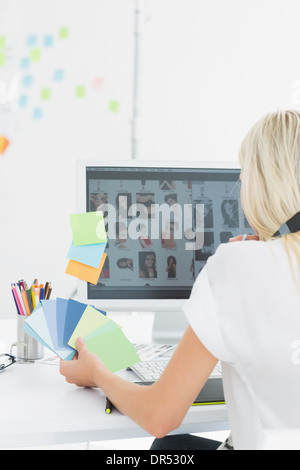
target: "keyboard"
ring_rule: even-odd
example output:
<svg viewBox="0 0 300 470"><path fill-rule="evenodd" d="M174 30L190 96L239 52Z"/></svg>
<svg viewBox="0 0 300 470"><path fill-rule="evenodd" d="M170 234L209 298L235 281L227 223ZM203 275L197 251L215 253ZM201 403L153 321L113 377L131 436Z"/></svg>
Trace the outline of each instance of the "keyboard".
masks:
<svg viewBox="0 0 300 470"><path fill-rule="evenodd" d="M136 364L130 367L135 373L141 381L146 382L154 382L158 380L168 363L170 359L161 359L159 360L144 361Z"/></svg>
<svg viewBox="0 0 300 470"><path fill-rule="evenodd" d="M143 382L154 382L158 380L167 365L169 361L169 357L165 359L153 360L147 361L143 361L132 366L130 368L139 378ZM219 361L215 368L211 373L210 378L222 378L222 371L220 362Z"/></svg>

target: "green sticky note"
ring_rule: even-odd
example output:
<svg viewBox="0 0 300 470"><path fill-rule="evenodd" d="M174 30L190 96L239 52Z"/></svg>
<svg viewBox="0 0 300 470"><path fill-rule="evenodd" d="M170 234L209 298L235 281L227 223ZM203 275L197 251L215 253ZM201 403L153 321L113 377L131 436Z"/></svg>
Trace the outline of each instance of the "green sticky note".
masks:
<svg viewBox="0 0 300 470"><path fill-rule="evenodd" d="M34 48L30 50L30 59L32 62L36 62L40 61L41 57L41 49L39 48Z"/></svg>
<svg viewBox="0 0 300 470"><path fill-rule="evenodd" d="M76 89L76 96L80 98L83 97L85 97L86 90L85 86L77 86Z"/></svg>
<svg viewBox="0 0 300 470"><path fill-rule="evenodd" d="M49 89L42 89L41 94L41 99L44 100L49 100L51 97L51 90Z"/></svg>
<svg viewBox="0 0 300 470"><path fill-rule="evenodd" d="M108 323L114 323L104 315L97 310L90 306L87 306L78 323L71 337L68 342L71 347L76 348L76 340L80 337L84 337L95 330L103 326Z"/></svg>
<svg viewBox="0 0 300 470"><path fill-rule="evenodd" d="M71 226L73 238L73 242L75 246L87 245L103 243L107 242L107 239L103 215L102 211L96 211L94 212L84 213L78 214L74 214L70 216Z"/></svg>
<svg viewBox="0 0 300 470"><path fill-rule="evenodd" d="M4 53L0 53L0 67L5 66L6 64L6 54Z"/></svg>
<svg viewBox="0 0 300 470"><path fill-rule="evenodd" d="M112 112L116 112L114 113L118 112L119 108L119 102L112 100L109 105L109 110Z"/></svg>
<svg viewBox="0 0 300 470"><path fill-rule="evenodd" d="M140 359L136 352L135 348L133 346L125 336L120 328L116 328L111 331L106 333L107 334L93 335L84 339L88 350L94 353L101 358L105 365L113 372L117 372L140 362Z"/></svg>
<svg viewBox="0 0 300 470"><path fill-rule="evenodd" d="M6 38L5 36L1 36L0 39L0 49L4 49L6 45Z"/></svg>
<svg viewBox="0 0 300 470"><path fill-rule="evenodd" d="M69 28L67 27L62 27L61 29L60 27L59 35L60 39L67 39L69 36Z"/></svg>

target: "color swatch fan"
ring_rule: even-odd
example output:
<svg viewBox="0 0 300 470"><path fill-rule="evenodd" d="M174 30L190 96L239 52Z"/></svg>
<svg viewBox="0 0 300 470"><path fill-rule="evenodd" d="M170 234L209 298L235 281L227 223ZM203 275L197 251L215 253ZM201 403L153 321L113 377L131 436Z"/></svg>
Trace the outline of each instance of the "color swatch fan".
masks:
<svg viewBox="0 0 300 470"><path fill-rule="evenodd" d="M65 360L71 360L74 356L76 352L76 339L83 336L88 350L99 356L107 367L113 372L122 370L140 361L135 349L123 333L121 327L106 316L106 313L91 306L72 300L58 298L54 300L42 300L33 312L26 320L24 326L24 330L30 335L61 358Z"/></svg>

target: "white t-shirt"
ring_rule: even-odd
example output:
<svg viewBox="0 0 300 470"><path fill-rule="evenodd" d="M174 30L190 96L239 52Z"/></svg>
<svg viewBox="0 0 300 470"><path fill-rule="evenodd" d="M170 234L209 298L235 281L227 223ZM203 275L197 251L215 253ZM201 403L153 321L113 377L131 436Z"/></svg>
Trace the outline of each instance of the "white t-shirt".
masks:
<svg viewBox="0 0 300 470"><path fill-rule="evenodd" d="M267 242L251 241L237 242L221 245L210 259L197 278L190 298L185 305L184 310L190 324L196 334L207 349L218 359L222 361L224 388L230 423L235 449L255 449L260 429L289 428L300 428L300 278L298 287L295 281L289 260L281 239Z"/></svg>

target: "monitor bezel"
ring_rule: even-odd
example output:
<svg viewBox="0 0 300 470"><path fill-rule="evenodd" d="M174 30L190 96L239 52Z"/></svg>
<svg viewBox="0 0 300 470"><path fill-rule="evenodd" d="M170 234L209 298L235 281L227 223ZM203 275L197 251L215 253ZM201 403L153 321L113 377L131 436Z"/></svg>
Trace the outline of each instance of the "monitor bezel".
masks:
<svg viewBox="0 0 300 470"><path fill-rule="evenodd" d="M83 159L77 160L77 209L78 213L82 213L86 212L86 168L91 167L95 167L128 168L132 167L141 169L146 168L152 168L189 169L196 170L207 169L218 170L227 169L240 170L240 166L238 162L213 161L194 161L182 162L162 161L118 160L105 160L92 158L94 159ZM78 280L77 285L77 294L78 300L112 312L142 312L180 311L187 299L96 299L92 299L88 298L88 287L86 282Z"/></svg>

